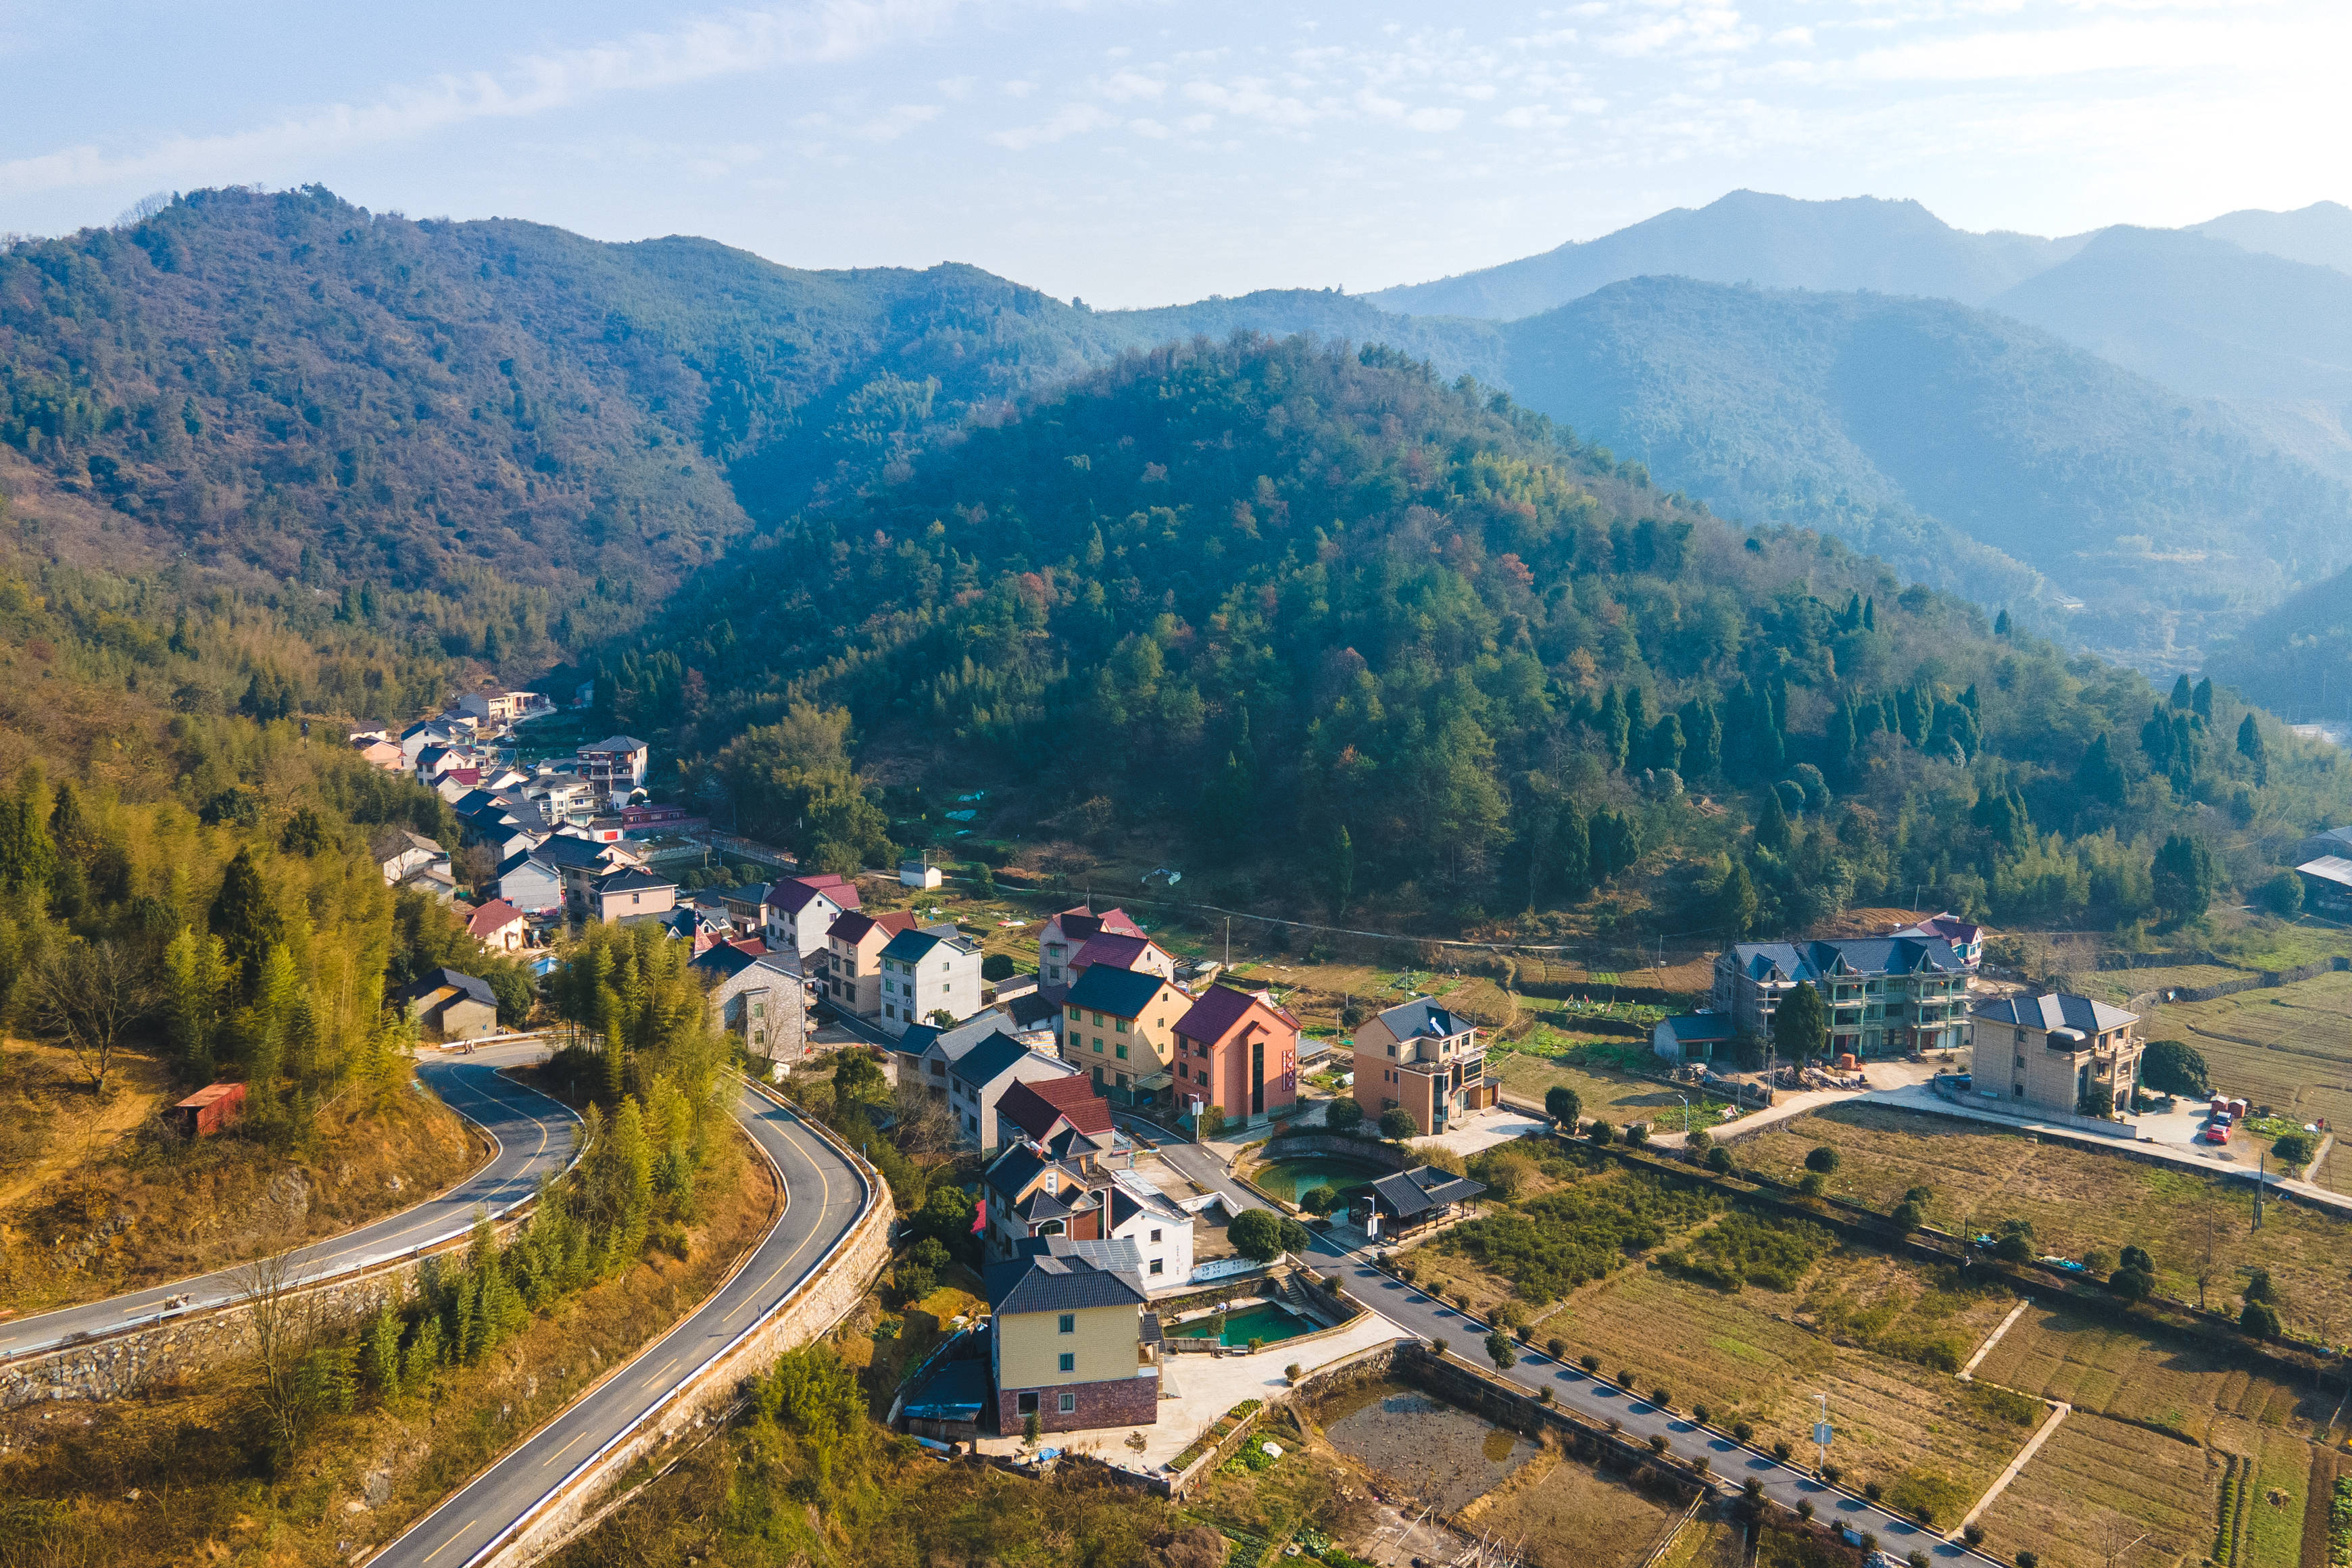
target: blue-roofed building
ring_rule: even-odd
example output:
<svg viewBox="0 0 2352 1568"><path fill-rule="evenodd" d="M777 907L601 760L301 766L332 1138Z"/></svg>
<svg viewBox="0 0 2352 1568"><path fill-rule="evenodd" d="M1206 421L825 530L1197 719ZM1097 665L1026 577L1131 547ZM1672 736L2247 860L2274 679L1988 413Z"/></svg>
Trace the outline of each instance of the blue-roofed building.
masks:
<svg viewBox="0 0 2352 1568"><path fill-rule="evenodd" d="M1159 973L1097 963L1085 967L1065 998L1057 1026L1062 1057L1090 1074L1096 1087L1115 1103L1129 1109L1165 1100L1171 1089L1176 1026L1193 1006L1193 999Z"/></svg>
<svg viewBox="0 0 2352 1568"><path fill-rule="evenodd" d="M1738 1033L1728 1017L1710 1012L1663 1018L1654 1029L1654 1051L1660 1058L1674 1062L1711 1062L1727 1050Z"/></svg>
<svg viewBox="0 0 2352 1568"><path fill-rule="evenodd" d="M938 1022L942 1014L949 1024L971 1016L982 1009L982 953L979 945L945 926L901 931L880 952L881 1028L895 1037L919 1022Z"/></svg>
<svg viewBox="0 0 2352 1568"><path fill-rule="evenodd" d="M1718 956L1714 971L1713 1010L1738 1028L1769 1039L1780 1000L1798 984L1810 984L1821 991L1829 1015L1830 1052L1879 1058L1933 1049L1957 1048L1966 1044L1969 965L1948 940L1901 935L1853 940L1738 943Z"/></svg>

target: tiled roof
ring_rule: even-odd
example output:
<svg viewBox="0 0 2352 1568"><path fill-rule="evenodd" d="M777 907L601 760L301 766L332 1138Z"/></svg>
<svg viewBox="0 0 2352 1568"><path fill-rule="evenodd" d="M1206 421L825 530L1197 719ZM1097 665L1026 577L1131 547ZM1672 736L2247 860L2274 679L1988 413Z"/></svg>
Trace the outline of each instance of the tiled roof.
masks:
<svg viewBox="0 0 2352 1568"><path fill-rule="evenodd" d="M1118 1016L1134 1018L1147 1010L1167 982L1155 973L1115 968L1104 963L1088 967L1068 992L1067 1005Z"/></svg>
<svg viewBox="0 0 2352 1568"><path fill-rule="evenodd" d="M1693 1043L1727 1041L1735 1037L1736 1027L1728 1015L1702 1014L1667 1017L1661 1022L1672 1037L1679 1042Z"/></svg>
<svg viewBox="0 0 2352 1568"><path fill-rule="evenodd" d="M1286 1010L1274 1005L1267 994L1243 991L1224 984L1213 984L1177 1022L1174 1030L1189 1038L1212 1042L1223 1039L1247 1014L1254 1004L1261 1005L1295 1030L1299 1027L1298 1020Z"/></svg>
<svg viewBox="0 0 2352 1568"><path fill-rule="evenodd" d="M662 889L674 889L676 884L634 867L611 873L593 884L599 894L617 892L638 892Z"/></svg>
<svg viewBox="0 0 2352 1568"><path fill-rule="evenodd" d="M1072 1126L1087 1134L1108 1134L1112 1129L1110 1108L1084 1075L1068 1078L1015 1083L1008 1089L998 1102L999 1114L1010 1120L1032 1139L1044 1140L1057 1121L1066 1118Z"/></svg>
<svg viewBox="0 0 2352 1568"><path fill-rule="evenodd" d="M612 752L627 753L646 748L646 742L624 734L617 734L604 741L578 748L578 752L593 753Z"/></svg>
<svg viewBox="0 0 2352 1568"><path fill-rule="evenodd" d="M797 914L811 902L822 898L838 909L845 907L832 897L831 889L816 888L801 879L786 879L774 882L767 892L767 902L789 914Z"/></svg>
<svg viewBox="0 0 2352 1568"><path fill-rule="evenodd" d="M495 899L484 904L473 911L468 920L468 933L478 939L487 938L511 923L522 918L522 910L502 899Z"/></svg>
<svg viewBox="0 0 2352 1568"><path fill-rule="evenodd" d="M1992 999L1972 1010L1972 1016L1996 1025L2047 1030L2068 1028L2094 1034L2124 1027L2137 1019L2137 1015L2080 995L2052 994L2036 996L2008 996Z"/></svg>
<svg viewBox="0 0 2352 1568"><path fill-rule="evenodd" d="M1139 1250L1127 1241L1076 1241L1056 1236L1026 1241L1023 1255L987 1269L987 1292L992 1312L1001 1318L1024 1313L1069 1311L1098 1307L1145 1304L1149 1297L1140 1281L1142 1261Z"/></svg>
<svg viewBox="0 0 2352 1568"><path fill-rule="evenodd" d="M1100 932L1087 939L1070 960L1073 969L1104 964L1121 969L1131 969L1157 945L1148 937L1115 932Z"/></svg>
<svg viewBox="0 0 2352 1568"><path fill-rule="evenodd" d="M1926 973L1965 974L1966 965L1948 942L1939 937L1895 936L1834 941L1738 943L1729 951L1735 967L1752 979L1818 983L1825 977L1843 973L1862 976Z"/></svg>
<svg viewBox="0 0 2352 1568"><path fill-rule="evenodd" d="M446 967L441 967L429 972L401 991L400 999L403 1003L417 1000L443 989L456 989L478 1003L495 1007L497 999L485 980Z"/></svg>
<svg viewBox="0 0 2352 1568"><path fill-rule="evenodd" d="M919 963L929 955L935 948L944 947L953 953L966 956L978 950L961 936L919 930L907 930L896 934L880 955L899 963Z"/></svg>
<svg viewBox="0 0 2352 1568"><path fill-rule="evenodd" d="M828 930L828 937L838 939L854 945L863 941L867 934L876 930L895 933L913 929L917 918L912 910L892 911L877 917L871 917L852 909L838 916Z"/></svg>
<svg viewBox="0 0 2352 1568"><path fill-rule="evenodd" d="M1451 1204L1476 1197L1486 1190L1484 1184L1467 1177L1458 1177L1433 1167L1424 1166L1380 1177L1370 1184L1396 1217L1404 1220Z"/></svg>
<svg viewBox="0 0 2352 1568"><path fill-rule="evenodd" d="M1037 1060L1066 1068L1055 1058L1038 1056L1015 1039L1000 1032L992 1034L970 1050L951 1068L952 1074L975 1087L984 1088L1034 1055Z"/></svg>
<svg viewBox="0 0 2352 1568"><path fill-rule="evenodd" d="M1105 932L1140 936L1146 934L1122 910L1115 909L1096 915L1080 906L1058 913L1055 917L1065 940L1082 942Z"/></svg>
<svg viewBox="0 0 2352 1568"><path fill-rule="evenodd" d="M1432 999L1423 997L1402 1003L1383 1011L1377 1016L1399 1041L1404 1041L1424 1037L1450 1037L1474 1027L1472 1021L1459 1016Z"/></svg>

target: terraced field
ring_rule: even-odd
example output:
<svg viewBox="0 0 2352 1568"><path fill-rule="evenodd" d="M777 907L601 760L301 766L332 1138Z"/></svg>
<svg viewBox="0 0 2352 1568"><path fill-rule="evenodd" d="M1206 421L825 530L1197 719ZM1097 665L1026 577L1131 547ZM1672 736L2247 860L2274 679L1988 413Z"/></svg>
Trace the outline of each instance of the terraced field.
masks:
<svg viewBox="0 0 2352 1568"><path fill-rule="evenodd" d="M2032 1305L1975 1370L1978 1379L2074 1405L2077 1409L2163 1428L2189 1442L2211 1443L2231 1425L2305 1431L2326 1419L2333 1406L2309 1393L2259 1374L2200 1347L2158 1342L2072 1310Z"/></svg>
<svg viewBox="0 0 2352 1568"><path fill-rule="evenodd" d="M2126 1243L2146 1247L2158 1263L2160 1293L2193 1304L2199 1300L2198 1275L2208 1274L2204 1295L2209 1304L2231 1305L2249 1268L2267 1268L2284 1296L2283 1311L2291 1331L2315 1337L2332 1327L2332 1343L2352 1332L2352 1221L2289 1202L2271 1204L2261 1233L2252 1230L2252 1193L2185 1171L2143 1164L2104 1152L1972 1123L1852 1103L1803 1116L1732 1144L1740 1164L1794 1180L1809 1150L1824 1143L1840 1151L1841 1163L1828 1184L1831 1193L1885 1214L1915 1184L1930 1187L1929 1223L1957 1233L1982 1231L2012 1217L2032 1222L2040 1247L2075 1258L2095 1247L2115 1256Z"/></svg>
<svg viewBox="0 0 2352 1568"><path fill-rule="evenodd" d="M2324 1118L2339 1130L2352 1130L2352 973L2345 971L2282 987L2255 989L2205 1003L2167 1005L2156 1010L2144 1026L2149 1038L2176 1037L2189 1041L2207 1058L2216 1086L2304 1122ZM2342 1151L2340 1144L2316 1179L2337 1191L2352 1190L2352 1159Z"/></svg>
<svg viewBox="0 0 2352 1568"><path fill-rule="evenodd" d="M2223 1466L2200 1446L2081 1410L2071 1414L1981 1519L1989 1547L2005 1559L2028 1547L2052 1565L2126 1562L2145 1567L2178 1568L2204 1561L2214 1536L2214 1500ZM2126 1559L2117 1554L2139 1542Z"/></svg>

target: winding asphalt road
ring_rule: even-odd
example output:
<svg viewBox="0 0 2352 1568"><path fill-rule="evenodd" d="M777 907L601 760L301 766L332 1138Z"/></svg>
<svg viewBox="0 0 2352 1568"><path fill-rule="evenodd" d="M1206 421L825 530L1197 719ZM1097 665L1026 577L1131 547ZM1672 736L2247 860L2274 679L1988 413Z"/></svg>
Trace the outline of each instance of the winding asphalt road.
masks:
<svg viewBox="0 0 2352 1568"><path fill-rule="evenodd" d="M406 1210L305 1247L294 1255L301 1281L313 1282L364 1268L463 1236L479 1210L497 1217L534 1198L542 1174L563 1169L572 1157L576 1116L559 1101L499 1076L499 1068L538 1061L547 1053L536 1043L484 1047L471 1056L431 1056L417 1062L416 1073L446 1103L490 1136L496 1152L486 1164L453 1187ZM173 1316L231 1303L247 1292L238 1268L230 1268L16 1321L0 1321L0 1362L57 1347L68 1341L100 1339Z"/></svg>
<svg viewBox="0 0 2352 1568"><path fill-rule="evenodd" d="M695 1371L761 1321L774 1306L822 1268L871 1201L865 1175L789 1110L745 1085L735 1114L781 1174L785 1204L775 1224L733 1276L698 1310L534 1433L370 1560L370 1568L459 1568L498 1542L545 1497L631 1431Z"/></svg>
<svg viewBox="0 0 2352 1568"><path fill-rule="evenodd" d="M1369 1253L1341 1246L1318 1234L1313 1251L1338 1262L1350 1293L1407 1332L1429 1341L1446 1339L1449 1351L1534 1393L1549 1386L1558 1404L1602 1423L1614 1418L1638 1442L1661 1434L1682 1458L1706 1454L1715 1474L1742 1486L1750 1477L1761 1481L1766 1495L1788 1510L1810 1500L1821 1520L1843 1522L1879 1536L1881 1548L1900 1557L1922 1549L1937 1559L1989 1565L1992 1560L1786 1465L1590 1375L1574 1364L1575 1350L1563 1363L1525 1350L1516 1366L1497 1372L1485 1358L1484 1342L1492 1328L1376 1268ZM1222 1162L1194 1142L1160 1142L1165 1132L1122 1119L1129 1130L1154 1137L1160 1157L1198 1185L1224 1194L1228 1207L1269 1207L1261 1198L1235 1182Z"/></svg>

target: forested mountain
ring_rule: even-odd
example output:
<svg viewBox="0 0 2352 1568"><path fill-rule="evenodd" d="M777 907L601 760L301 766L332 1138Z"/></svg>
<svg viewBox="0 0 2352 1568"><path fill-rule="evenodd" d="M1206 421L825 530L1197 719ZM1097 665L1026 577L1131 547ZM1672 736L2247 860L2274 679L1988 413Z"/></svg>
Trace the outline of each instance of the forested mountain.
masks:
<svg viewBox="0 0 2352 1568"><path fill-rule="evenodd" d="M2192 230L2247 249L2305 263L2332 267L2352 273L2352 209L2334 201L2323 201L2290 212L2242 209L2192 226Z"/></svg>
<svg viewBox="0 0 2352 1568"><path fill-rule="evenodd" d="M2037 597L2032 574L2085 607L2037 624L2121 659L2194 668L2200 643L2352 552L2352 500L2340 483L2266 450L2235 424L2037 331L1947 301L1755 290L1667 278L1614 285L1564 309L1504 327L1513 394L1727 514L1804 522L1850 538L1924 581L2021 608Z"/></svg>
<svg viewBox="0 0 2352 1568"><path fill-rule="evenodd" d="M998 826L1097 836L1128 829L1247 885L1255 871L1304 871L1336 910L1366 889L1451 916L1570 902L1638 868L1675 930L1802 922L1853 898L1927 895L2022 919L2179 912L2181 886L2149 879L2159 843L2338 810L2345 777L2211 689L2161 700L2139 677L1989 629L1979 610L1900 580L1834 540L1796 531L1755 535L1678 505L1510 401L1374 346L1352 354L1296 340L1163 348L1027 400L1020 415L914 460L903 479L760 531L680 596L648 647L614 648L603 689L614 716L688 758L688 790L823 859L849 864L879 850L880 817L854 805L845 748L893 758L901 779L1013 781ZM1696 793L1759 800L1753 837ZM2248 846L2232 853L2239 876L2263 872Z"/></svg>
<svg viewBox="0 0 2352 1568"><path fill-rule="evenodd" d="M2253 700L2294 721L2326 719L2340 723L2352 721L2352 573L2347 571L2301 590L2215 647L2205 668L2213 678L2235 686Z"/></svg>
<svg viewBox="0 0 2352 1568"><path fill-rule="evenodd" d="M1916 202L1863 197L1811 202L1743 189L1698 209L1676 208L1591 241L1570 242L1547 253L1440 280L1382 289L1366 296L1381 308L1416 315L1452 315L1505 321L1534 315L1574 300L1612 283L1643 276L1676 276L1767 288L1846 290L1943 297L1977 304L2070 255L2081 239L2054 240L2011 233L1975 234L1951 228Z"/></svg>

